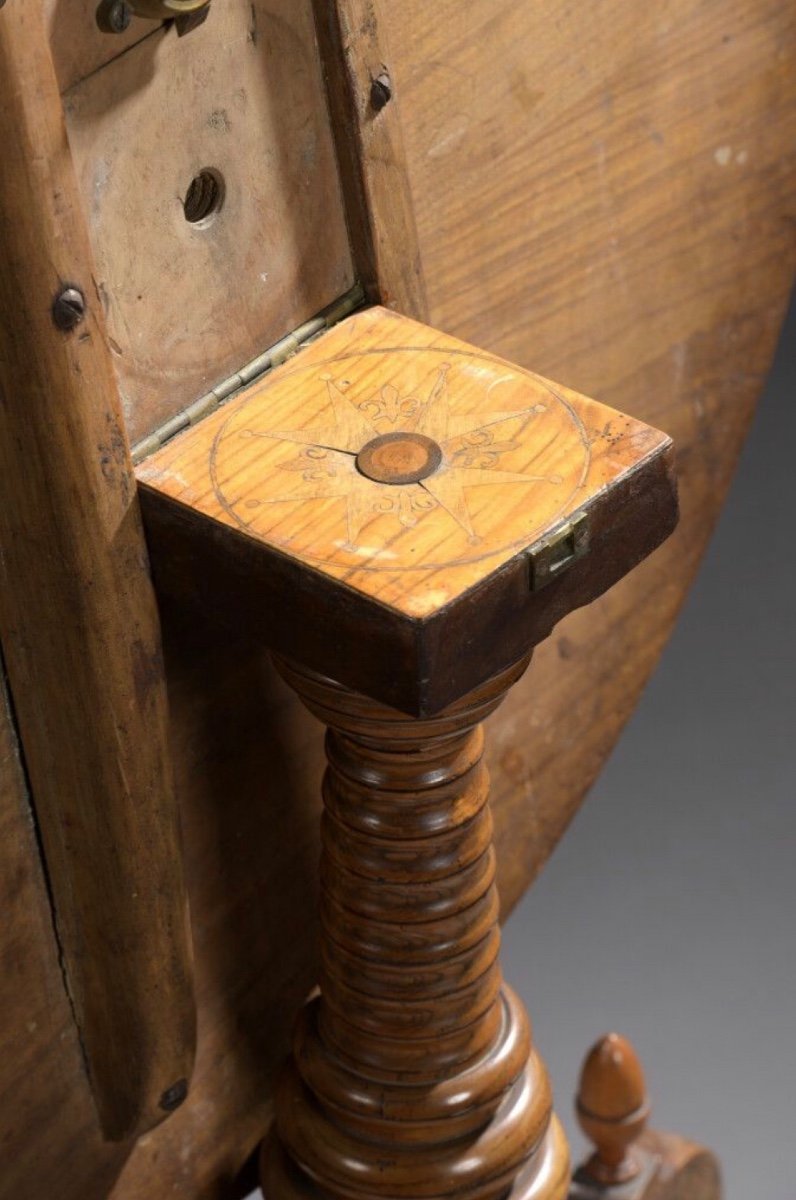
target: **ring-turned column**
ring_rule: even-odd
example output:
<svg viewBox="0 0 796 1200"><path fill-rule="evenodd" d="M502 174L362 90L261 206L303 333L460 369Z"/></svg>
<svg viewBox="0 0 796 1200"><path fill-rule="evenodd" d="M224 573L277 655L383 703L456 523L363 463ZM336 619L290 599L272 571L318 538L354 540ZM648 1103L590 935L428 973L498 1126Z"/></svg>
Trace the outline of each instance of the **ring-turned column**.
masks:
<svg viewBox="0 0 796 1200"><path fill-rule="evenodd" d="M322 878L323 960L320 993L311 999L299 1019L292 1058L278 1090L275 1134L264 1149L263 1181L267 1200L400 1198L407 1200L455 1195L458 1200L553 1199L567 1194L568 1174L567 1146L554 1116L546 1070L532 1046L528 1018L514 993L501 981L495 861L482 720L494 710L527 666L527 657L436 717L415 720L371 701L320 676L281 661L280 670L314 714L329 726L324 796Z"/></svg>

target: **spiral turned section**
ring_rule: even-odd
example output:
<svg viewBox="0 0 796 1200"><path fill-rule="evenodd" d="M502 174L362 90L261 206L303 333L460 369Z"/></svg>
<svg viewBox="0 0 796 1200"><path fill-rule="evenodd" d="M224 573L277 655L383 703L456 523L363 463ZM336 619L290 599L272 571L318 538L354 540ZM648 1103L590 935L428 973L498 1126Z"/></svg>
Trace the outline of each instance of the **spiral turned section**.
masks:
<svg viewBox="0 0 796 1200"><path fill-rule="evenodd" d="M381 706L328 680L281 660L279 669L314 714L328 726L321 865L323 946L320 990L299 1017L291 1059L278 1088L275 1125L263 1155L263 1185L267 1200L437 1200L555 1200L566 1195L569 1177L566 1145L554 1116L546 1070L532 1046L528 1020L518 999L502 981L494 848L481 724L527 667L527 658L435 718L415 719Z"/></svg>

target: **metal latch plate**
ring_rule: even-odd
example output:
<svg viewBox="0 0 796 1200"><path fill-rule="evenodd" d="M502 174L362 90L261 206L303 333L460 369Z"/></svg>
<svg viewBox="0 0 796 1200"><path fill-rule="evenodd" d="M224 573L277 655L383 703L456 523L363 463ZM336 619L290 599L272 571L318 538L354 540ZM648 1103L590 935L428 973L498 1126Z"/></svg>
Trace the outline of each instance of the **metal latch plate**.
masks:
<svg viewBox="0 0 796 1200"><path fill-rule="evenodd" d="M539 591L568 570L576 562L585 557L589 549L589 538L588 519L586 513L579 513L529 550L530 568L530 591Z"/></svg>

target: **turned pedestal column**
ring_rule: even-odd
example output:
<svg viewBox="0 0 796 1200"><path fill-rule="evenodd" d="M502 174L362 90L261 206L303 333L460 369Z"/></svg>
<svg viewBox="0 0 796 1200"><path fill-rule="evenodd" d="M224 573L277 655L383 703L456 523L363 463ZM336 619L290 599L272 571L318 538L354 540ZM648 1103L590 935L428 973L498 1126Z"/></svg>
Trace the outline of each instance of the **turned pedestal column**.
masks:
<svg viewBox="0 0 796 1200"><path fill-rule="evenodd" d="M404 1197L409 1200L455 1193L462 1200L564 1196L568 1181L566 1145L554 1116L546 1070L531 1045L529 1024L521 1003L502 981L499 959L498 901L482 722L497 706L528 664L526 658L436 717L415 720L283 661L280 670L314 713L330 727L327 742L329 766L324 783L322 883L323 963L320 990L299 1019L292 1058L277 1095L276 1132L265 1151L263 1175L265 1196Z"/></svg>
<svg viewBox="0 0 796 1200"><path fill-rule="evenodd" d="M659 544L677 520L669 439L642 423L411 321L374 308L347 320L140 466L142 498L158 586L179 599L214 607L224 619L245 625L276 653L280 673L328 729L322 841L322 971L319 989L298 1018L293 1053L275 1096L275 1122L263 1151L263 1188L269 1200L564 1200L569 1184L568 1155L523 1006L501 978L495 862L482 724L525 670L533 648L567 612L601 594Z"/></svg>

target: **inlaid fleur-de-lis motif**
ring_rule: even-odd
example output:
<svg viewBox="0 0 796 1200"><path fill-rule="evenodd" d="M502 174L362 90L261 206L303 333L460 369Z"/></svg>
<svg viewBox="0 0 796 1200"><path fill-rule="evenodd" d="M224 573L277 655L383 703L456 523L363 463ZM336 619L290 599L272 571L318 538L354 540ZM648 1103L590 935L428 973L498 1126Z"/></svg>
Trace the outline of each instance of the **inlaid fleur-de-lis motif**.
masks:
<svg viewBox="0 0 796 1200"><path fill-rule="evenodd" d="M329 373L321 375L329 401L329 418L322 423L298 429L267 431L241 430L240 437L262 437L304 446L296 458L280 464L284 471L301 473L301 482L308 488L295 487L263 500L264 504L337 497L347 500L347 543L355 547L362 529L374 516L392 512L404 527L415 526L425 513L439 506L447 511L475 544L480 540L473 525L465 491L470 486L545 482L555 486L561 482L560 475L534 475L497 469L501 454L516 448L517 441L499 436L498 426L518 418L532 419L546 411L547 406L539 402L521 409L460 414L450 409L449 394L451 363L443 362L439 368L427 399L403 395L393 383L384 384L375 395L359 401L349 391L348 381L338 381ZM442 451L438 468L419 481L404 485L386 484L365 476L355 466L360 451L385 433L385 423L397 431L429 438Z"/></svg>
<svg viewBox="0 0 796 1200"><path fill-rule="evenodd" d="M420 484L395 489L394 493L385 493L378 501L374 507L374 512L381 513L392 513L397 517L401 525L408 528L414 527L425 513L437 506L437 502Z"/></svg>
<svg viewBox="0 0 796 1200"><path fill-rule="evenodd" d="M329 451L322 447L316 446L308 446L294 459L280 464L280 470L301 472L303 481L310 483L318 482L338 476L339 468Z"/></svg>
<svg viewBox="0 0 796 1200"><path fill-rule="evenodd" d="M421 407L421 401L414 397L402 397L398 388L393 384L386 384L381 389L377 398L369 398L360 402L358 407L376 426L381 422L387 422L392 425L396 425L399 421L403 423L412 419Z"/></svg>
<svg viewBox="0 0 796 1200"><path fill-rule="evenodd" d="M490 469L497 465L500 454L507 451L515 450L518 444L516 440L497 441L493 429L481 429L460 438L461 444L453 449L453 457L458 467L471 468Z"/></svg>

